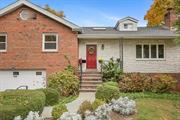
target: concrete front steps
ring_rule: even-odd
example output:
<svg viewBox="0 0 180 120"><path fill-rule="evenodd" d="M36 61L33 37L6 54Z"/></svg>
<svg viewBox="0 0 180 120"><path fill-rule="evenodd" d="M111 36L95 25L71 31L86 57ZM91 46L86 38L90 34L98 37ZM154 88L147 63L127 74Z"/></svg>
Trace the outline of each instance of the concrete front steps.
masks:
<svg viewBox="0 0 180 120"><path fill-rule="evenodd" d="M96 71L85 71L87 72L83 72L82 77L81 85L80 86L80 92L96 92L96 87L102 83L102 76L100 72Z"/></svg>

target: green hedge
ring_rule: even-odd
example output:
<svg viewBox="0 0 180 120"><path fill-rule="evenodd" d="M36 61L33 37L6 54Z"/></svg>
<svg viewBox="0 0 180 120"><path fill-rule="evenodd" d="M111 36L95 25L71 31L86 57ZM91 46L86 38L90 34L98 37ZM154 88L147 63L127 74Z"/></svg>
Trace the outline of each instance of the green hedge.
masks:
<svg viewBox="0 0 180 120"><path fill-rule="evenodd" d="M59 100L60 96L58 91L54 89L48 88L44 89L41 90L44 92L44 93L46 97L45 105L47 106L51 106L57 104Z"/></svg>
<svg viewBox="0 0 180 120"><path fill-rule="evenodd" d="M107 102L109 102L114 98L118 98L119 96L119 89L115 83L113 84L111 83L110 85L109 82L105 83L103 83L103 84L97 87L96 96L97 99Z"/></svg>
<svg viewBox="0 0 180 120"><path fill-rule="evenodd" d="M42 112L43 108L45 104L45 95L42 91L36 90L14 90L16 91L12 91L2 92L0 94L1 97L0 102L0 116L1 120L10 120L14 119L15 116L21 115L23 118L26 117L30 110L31 111L37 111Z"/></svg>

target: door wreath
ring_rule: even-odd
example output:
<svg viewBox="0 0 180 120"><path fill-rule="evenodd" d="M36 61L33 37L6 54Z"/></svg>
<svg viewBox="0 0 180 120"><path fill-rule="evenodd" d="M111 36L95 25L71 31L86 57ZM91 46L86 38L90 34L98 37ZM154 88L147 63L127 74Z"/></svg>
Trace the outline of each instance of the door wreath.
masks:
<svg viewBox="0 0 180 120"><path fill-rule="evenodd" d="M92 54L90 55L94 54L95 50L94 47L90 47L88 50L89 54Z"/></svg>

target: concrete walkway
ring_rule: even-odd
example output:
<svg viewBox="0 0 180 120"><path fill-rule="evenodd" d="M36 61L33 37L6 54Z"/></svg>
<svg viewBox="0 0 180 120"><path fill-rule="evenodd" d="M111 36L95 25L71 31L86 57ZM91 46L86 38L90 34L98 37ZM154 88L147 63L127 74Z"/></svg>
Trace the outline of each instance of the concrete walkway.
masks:
<svg viewBox="0 0 180 120"><path fill-rule="evenodd" d="M44 107L43 111L41 116L45 119L52 118L52 113L53 107L49 106L48 107Z"/></svg>
<svg viewBox="0 0 180 120"><path fill-rule="evenodd" d="M95 99L95 92L80 92L79 97L75 100L70 103L66 104L67 108L69 112L77 112L79 108L79 107L81 104L82 103L85 101L88 101L93 102Z"/></svg>

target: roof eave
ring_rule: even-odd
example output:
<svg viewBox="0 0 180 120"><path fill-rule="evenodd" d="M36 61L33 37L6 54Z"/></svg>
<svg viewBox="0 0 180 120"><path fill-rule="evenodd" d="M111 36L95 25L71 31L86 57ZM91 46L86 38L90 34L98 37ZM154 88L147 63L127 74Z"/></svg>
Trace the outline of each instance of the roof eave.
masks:
<svg viewBox="0 0 180 120"><path fill-rule="evenodd" d="M174 39L177 37L175 36L148 36L147 35L145 36L146 35L142 36L144 35L139 36L141 35L137 36L126 36L122 35L110 34L109 35L105 34L98 35L92 34L86 34L82 35L84 34L79 34L78 37L80 39Z"/></svg>

